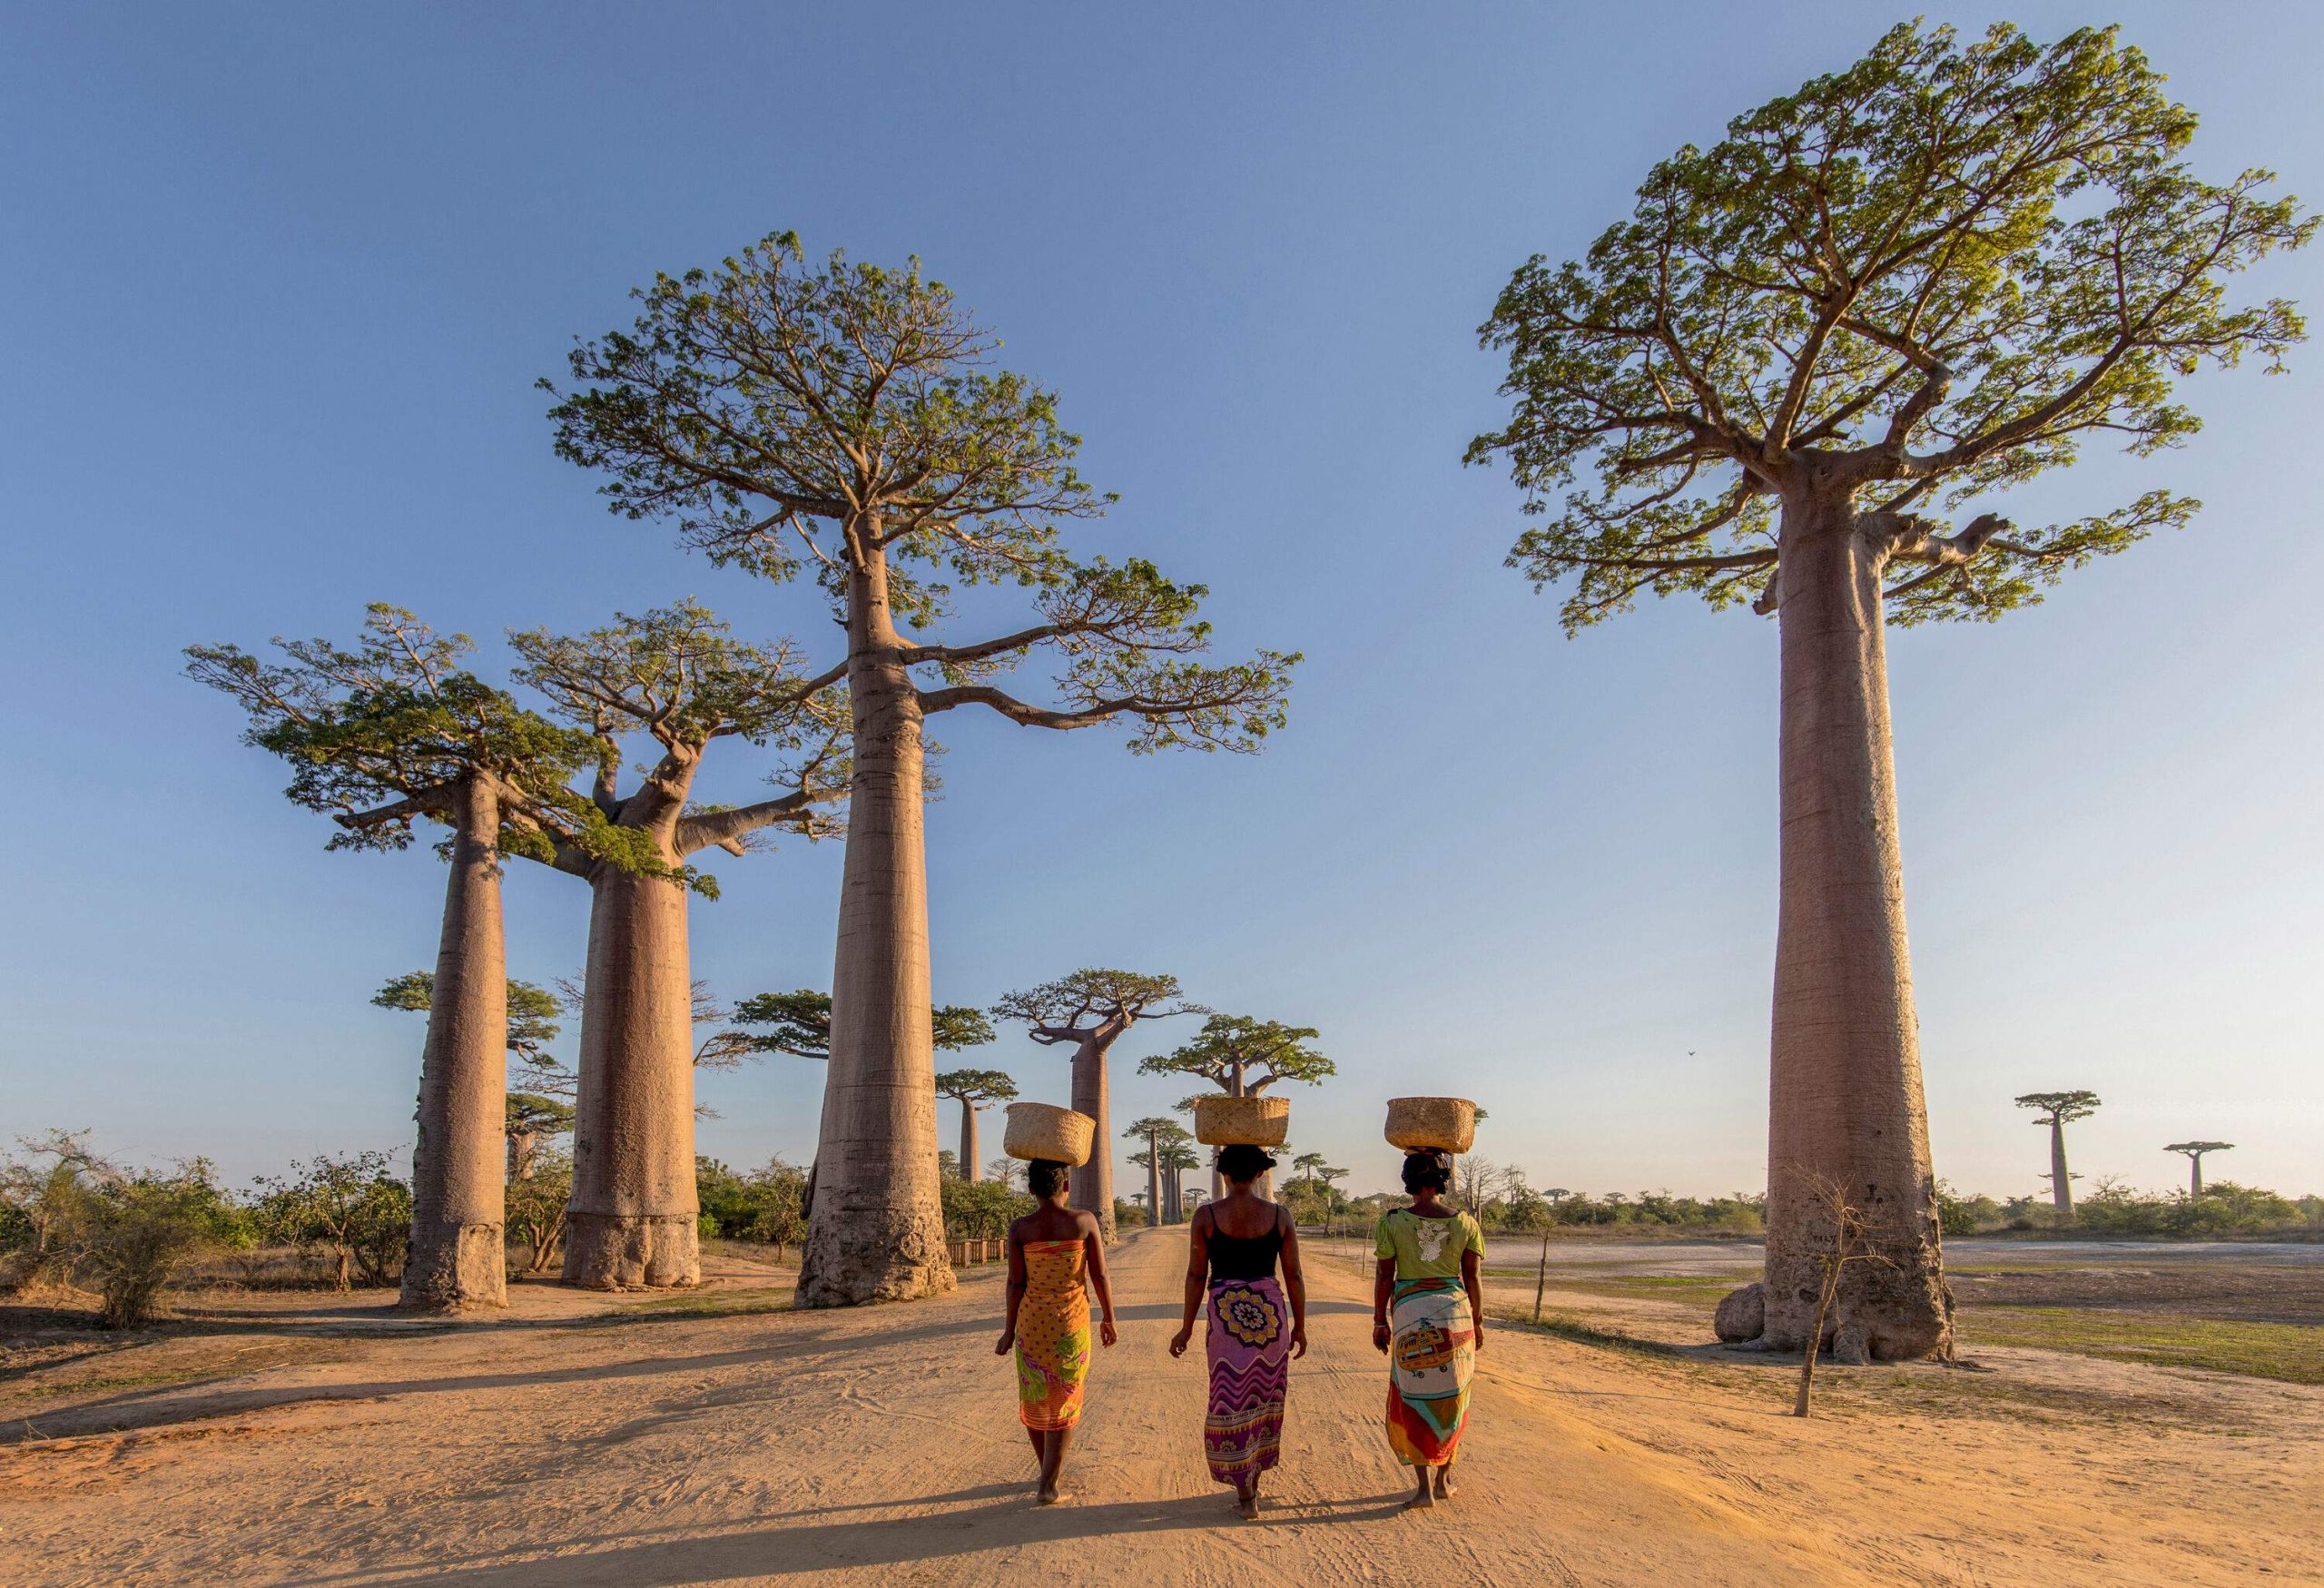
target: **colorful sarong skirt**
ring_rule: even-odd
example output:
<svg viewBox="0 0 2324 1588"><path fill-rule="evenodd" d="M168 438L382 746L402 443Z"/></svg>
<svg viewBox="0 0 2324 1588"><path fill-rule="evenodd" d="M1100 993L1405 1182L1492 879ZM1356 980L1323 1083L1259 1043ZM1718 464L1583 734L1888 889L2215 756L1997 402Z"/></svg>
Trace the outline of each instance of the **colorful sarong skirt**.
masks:
<svg viewBox="0 0 2324 1588"><path fill-rule="evenodd" d="M1284 1292L1275 1277L1214 1280L1207 1292L1208 1396L1204 1439L1206 1462L1215 1482L1241 1487L1278 1463L1288 1376L1290 1318Z"/></svg>
<svg viewBox="0 0 2324 1588"><path fill-rule="evenodd" d="M1056 1430L1074 1427L1080 1415L1091 1355L1090 1313L1083 1280L1085 1252L1081 1239L1025 1242L1027 1289L1019 1306L1016 1356L1021 1422L1031 1430Z"/></svg>
<svg viewBox="0 0 2324 1588"><path fill-rule="evenodd" d="M1452 1463L1465 1424L1475 1358L1475 1332L1468 1297L1459 1282L1446 1277L1398 1281L1392 1296L1391 1383L1386 1404L1386 1422L1391 1446L1401 1464L1423 1467Z"/></svg>

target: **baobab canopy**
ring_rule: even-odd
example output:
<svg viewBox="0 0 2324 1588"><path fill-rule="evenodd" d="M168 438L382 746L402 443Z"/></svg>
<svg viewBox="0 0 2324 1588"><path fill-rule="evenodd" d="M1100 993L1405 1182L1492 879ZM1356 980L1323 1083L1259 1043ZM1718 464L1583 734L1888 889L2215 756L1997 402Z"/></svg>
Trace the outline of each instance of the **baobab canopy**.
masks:
<svg viewBox="0 0 2324 1588"><path fill-rule="evenodd" d="M1630 218L1605 231L1583 259L1553 266L1538 254L1513 274L1481 335L1507 355L1511 422L1472 443L1472 462L1504 457L1540 522L1519 538L1510 559L1540 584L1574 577L1562 616L1575 629L1627 608L1638 593L1698 593L1715 607L1780 600L1776 504L1811 475L1844 477L1868 486L1892 557L1883 593L1891 621L1996 617L2082 564L2186 520L2199 504L2163 488L2061 522L2017 527L1985 510L1955 531L1942 512L1985 500L2074 457L2086 439L2149 455L2192 436L2201 420L2175 398L2174 378L2252 358L2271 372L2304 332L2299 314L2280 298L2231 307L2223 278L2311 237L2316 224L2259 169L2211 182L2181 161L2196 117L2165 95L2163 78L2109 28L2079 29L2044 49L2006 24L1965 44L1948 28L1901 25L1856 64L1736 118L1712 148L1683 147L1649 173Z"/></svg>

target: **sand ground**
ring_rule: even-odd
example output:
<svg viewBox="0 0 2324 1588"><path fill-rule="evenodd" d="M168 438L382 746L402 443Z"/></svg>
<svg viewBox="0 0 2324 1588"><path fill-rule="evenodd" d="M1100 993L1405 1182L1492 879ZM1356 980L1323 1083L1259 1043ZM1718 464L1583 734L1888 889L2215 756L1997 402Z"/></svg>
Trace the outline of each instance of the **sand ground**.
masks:
<svg viewBox="0 0 2324 1588"><path fill-rule="evenodd" d="M1413 1515L1378 1426L1385 1386L1360 1266L1318 1250L1311 1263L1311 1355L1295 1366L1285 1456L1260 1523L1239 1522L1200 1464L1201 1362L1171 1360L1184 1237L1168 1230L1134 1235L1114 1255L1123 1337L1098 1361L1064 1507L1036 1508L1009 1366L992 1354L1001 1298L996 1268L970 1269L956 1294L927 1304L835 1313L769 1312L771 1276L730 1265L707 1291L655 1309L526 1285L505 1318L457 1327L399 1326L373 1307L313 1306L200 1348L239 1352L227 1376L179 1384L72 1376L71 1362L44 1364L41 1388L0 1385L0 1584L297 1584L300 1588L828 1583L2324 1583L2324 1390L2020 1351L1986 1353L1983 1374L1928 1367L1837 1371L1818 1417L1787 1417L1792 1367L1709 1351L1668 1356L1603 1348L1506 1327L1491 1333L1453 1504Z"/></svg>

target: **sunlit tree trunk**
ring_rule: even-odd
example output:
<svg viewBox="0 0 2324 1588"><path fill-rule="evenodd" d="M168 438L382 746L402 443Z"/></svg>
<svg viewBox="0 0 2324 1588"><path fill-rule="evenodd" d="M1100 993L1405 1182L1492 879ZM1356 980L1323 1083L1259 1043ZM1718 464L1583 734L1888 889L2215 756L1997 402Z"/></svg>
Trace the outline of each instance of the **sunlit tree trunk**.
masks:
<svg viewBox="0 0 2324 1588"><path fill-rule="evenodd" d="M1161 1198L1161 1178L1159 1139L1157 1134L1148 1133L1147 1173L1148 1177L1147 1203L1148 1224L1157 1228L1167 1220Z"/></svg>
<svg viewBox="0 0 2324 1588"><path fill-rule="evenodd" d="M2063 1137L2063 1120L2053 1117L2051 1122L2051 1152L2053 1208L2058 1223L2069 1227L2076 1220Z"/></svg>
<svg viewBox="0 0 2324 1588"><path fill-rule="evenodd" d="M1088 1163L1072 1168L1069 1178L1071 1205L1092 1212L1098 1219L1103 1241L1110 1245L1117 1238L1107 1061L1112 1037L1098 1033L1082 1041L1071 1062L1071 1107L1097 1122Z"/></svg>
<svg viewBox="0 0 2324 1588"><path fill-rule="evenodd" d="M576 1104L573 1190L569 1200L562 1272L565 1281L594 1288L684 1286L699 1282L693 1057L693 1012L685 890L681 883L600 863L591 870L592 910Z"/></svg>
<svg viewBox="0 0 2324 1588"><path fill-rule="evenodd" d="M936 1172L937 1143L923 833L923 728L915 686L899 659L881 555L869 552L850 577L850 685L853 719L853 768L834 973L830 1066L820 1129L817 1199L796 1291L800 1306L824 1307L912 1298L952 1288Z"/></svg>
<svg viewBox="0 0 2324 1588"><path fill-rule="evenodd" d="M965 1182L975 1183L982 1179L982 1172L979 1158L979 1133L976 1104L963 1100L960 1156L960 1172Z"/></svg>
<svg viewBox="0 0 2324 1588"><path fill-rule="evenodd" d="M1780 902L1772 1031L1765 1338L1778 1348L1798 1348L1813 1328L1821 1277L1814 1256L1831 1241L1808 1179L1818 1175L1843 1187L1871 1226L1866 1245L1887 1261L1850 1264L1827 1330L1858 1333L1871 1356L1914 1358L1944 1349L1950 1335L1907 950L1883 640L1882 549L1859 532L1845 494L1802 491L1784 503L1781 542Z"/></svg>
<svg viewBox="0 0 2324 1588"><path fill-rule="evenodd" d="M423 1060L413 1167L413 1201L409 1251L401 1283L401 1304L407 1307L445 1309L506 1304L504 1250L507 1001L497 791L479 774L454 790L452 856Z"/></svg>

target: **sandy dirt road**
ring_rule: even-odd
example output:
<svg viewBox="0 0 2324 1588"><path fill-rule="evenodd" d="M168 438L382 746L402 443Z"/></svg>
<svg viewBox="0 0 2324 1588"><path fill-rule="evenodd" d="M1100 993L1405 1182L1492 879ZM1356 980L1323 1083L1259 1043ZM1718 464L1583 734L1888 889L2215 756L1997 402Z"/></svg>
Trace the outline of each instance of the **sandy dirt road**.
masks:
<svg viewBox="0 0 2324 1588"><path fill-rule="evenodd" d="M517 1318L479 1327L333 1341L329 1355L192 1388L132 1391L60 1408L0 1452L0 1584L224 1583L374 1588L861 1583L1969 1583L2324 1582L2315 1520L2324 1502L2316 1392L2284 1386L2283 1418L2260 1411L2219 1432L2162 1419L1902 1410L1859 1393L1806 1424L1782 1415L1782 1376L1608 1351L1501 1328L1484 1356L1458 1500L1433 1514L1411 1514L1379 1427L1385 1373L1369 1341L1367 1293L1354 1264L1315 1265L1309 1356L1294 1368L1285 1459L1260 1523L1239 1522L1200 1464L1201 1362L1167 1356L1183 1260L1181 1234L1137 1234L1114 1257L1123 1337L1099 1358L1069 1475L1073 1504L1037 1509L1009 1364L992 1355L1001 1290L989 1267L938 1302L838 1313Z"/></svg>

